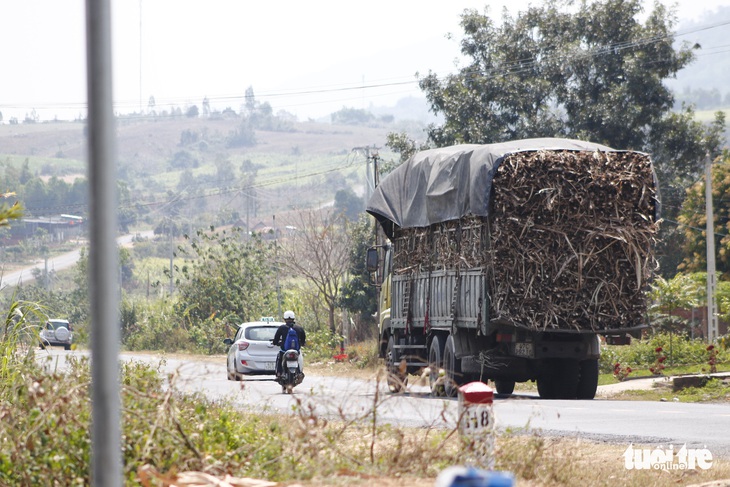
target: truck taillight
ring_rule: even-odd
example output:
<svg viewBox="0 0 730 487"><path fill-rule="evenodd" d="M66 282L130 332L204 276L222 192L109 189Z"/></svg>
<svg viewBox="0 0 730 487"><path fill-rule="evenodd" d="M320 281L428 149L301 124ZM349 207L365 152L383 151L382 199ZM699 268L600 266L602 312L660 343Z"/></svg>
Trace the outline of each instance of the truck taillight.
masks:
<svg viewBox="0 0 730 487"><path fill-rule="evenodd" d="M509 343L515 341L515 337L513 334L507 333L497 333L496 338L497 342L505 342Z"/></svg>
<svg viewBox="0 0 730 487"><path fill-rule="evenodd" d="M247 349L249 346L249 342L248 342L243 341L238 343L238 349L239 351L243 351Z"/></svg>

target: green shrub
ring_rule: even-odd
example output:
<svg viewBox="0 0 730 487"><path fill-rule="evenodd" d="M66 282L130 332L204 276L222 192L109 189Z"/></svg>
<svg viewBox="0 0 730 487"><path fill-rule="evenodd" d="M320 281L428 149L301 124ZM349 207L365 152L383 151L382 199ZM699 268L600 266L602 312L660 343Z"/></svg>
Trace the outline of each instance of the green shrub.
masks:
<svg viewBox="0 0 730 487"><path fill-rule="evenodd" d="M340 334L333 333L327 328L307 332L306 343L304 353L307 361L311 362L328 361L333 359L333 356L340 353L340 348L344 338Z"/></svg>
<svg viewBox="0 0 730 487"><path fill-rule="evenodd" d="M655 364L657 353L656 349L661 347L663 354L667 356L665 364L669 366L692 365L702 366L707 365L709 354L707 350L708 344L700 339L690 339L676 334L672 335L665 333L658 333L646 339L632 341L631 345L625 346L604 346L599 364L601 373L611 373L615 363L630 366L635 369L642 368L647 369ZM730 351L719 347L717 358L718 363L730 362Z"/></svg>

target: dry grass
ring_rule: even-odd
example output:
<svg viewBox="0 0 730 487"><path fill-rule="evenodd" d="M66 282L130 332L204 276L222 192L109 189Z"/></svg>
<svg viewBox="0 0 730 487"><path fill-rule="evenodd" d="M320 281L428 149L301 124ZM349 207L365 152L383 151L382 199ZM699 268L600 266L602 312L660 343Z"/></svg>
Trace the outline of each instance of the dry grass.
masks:
<svg viewBox="0 0 730 487"><path fill-rule="evenodd" d="M534 435L501 437L497 441L497 459L496 470L513 472L516 477L516 485L523 487L541 487L556 486L577 487L594 486L663 487L669 485L695 485L722 479L730 479L730 462L714 459L711 469L705 470L666 471L662 470L626 470L623 456L626 446L601 443L571 438L547 438ZM406 455L414 470L422 469L423 475L399 471L389 474L375 468L372 473L345 468L338 469L326 476L318 476L306 481L279 482L276 486L336 486L433 487L437 474L432 463L432 455L421 457ZM340 444L343 454L351 454L358 443L365 438L357 438L357 428L350 427ZM414 430L403 430L402 441L411 446L423 443L424 431ZM440 456L459 455L459 439L455 436L441 446ZM389 454L396 465L401 455L396 452L383 450ZM645 445L651 450L657 445Z"/></svg>

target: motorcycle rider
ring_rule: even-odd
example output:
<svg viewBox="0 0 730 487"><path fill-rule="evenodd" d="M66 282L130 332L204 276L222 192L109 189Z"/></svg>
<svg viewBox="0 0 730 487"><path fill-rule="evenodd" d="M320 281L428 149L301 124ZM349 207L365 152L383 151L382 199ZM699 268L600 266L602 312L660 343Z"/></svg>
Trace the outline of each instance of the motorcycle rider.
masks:
<svg viewBox="0 0 730 487"><path fill-rule="evenodd" d="M285 340L290 328L292 328L296 331L300 347L305 345L306 338L306 334L303 328L295 323L296 318L294 312L288 309L284 314L284 318L285 324L280 325L276 332L272 343L281 347L277 357L276 366L276 375L279 376L282 372L282 359L285 351L284 348Z"/></svg>

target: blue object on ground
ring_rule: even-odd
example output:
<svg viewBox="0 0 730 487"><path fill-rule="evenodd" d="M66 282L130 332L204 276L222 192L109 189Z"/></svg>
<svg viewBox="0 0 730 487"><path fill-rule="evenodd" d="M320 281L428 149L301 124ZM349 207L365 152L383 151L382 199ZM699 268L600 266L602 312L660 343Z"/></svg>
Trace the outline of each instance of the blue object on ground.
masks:
<svg viewBox="0 0 730 487"><path fill-rule="evenodd" d="M514 484L514 475L509 472L490 471L478 469L473 467L466 467L454 466L446 469L439 474L436 481L435 487L512 487Z"/></svg>

